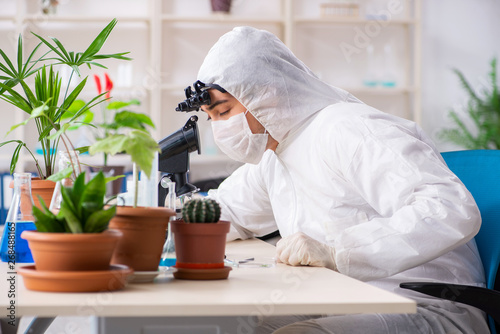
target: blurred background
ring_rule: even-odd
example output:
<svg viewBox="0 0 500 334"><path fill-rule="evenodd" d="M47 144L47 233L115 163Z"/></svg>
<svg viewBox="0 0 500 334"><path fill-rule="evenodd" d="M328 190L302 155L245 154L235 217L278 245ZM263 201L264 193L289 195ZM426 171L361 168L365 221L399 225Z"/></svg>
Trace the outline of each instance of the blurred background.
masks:
<svg viewBox="0 0 500 334"><path fill-rule="evenodd" d="M473 89L479 93L492 88L491 61L498 55L500 30L500 2L493 0L440 0L188 0L0 0L0 48L7 56L15 58L19 33L24 35L24 57L39 41L31 32L47 37L57 37L69 51L81 52L114 17L118 23L103 48L102 53L130 52L131 61L104 60L107 69L94 66L72 80L69 86L75 86L88 75L88 82L80 98L89 99L97 94L94 74L101 79L103 87L105 74L113 81L112 101L138 100L141 104L133 107L134 111L148 114L156 125L153 134L159 140L182 127L190 115L173 111L184 96L183 89L195 81L197 72L207 52L219 37L236 26L247 25L270 31L275 34L322 79L331 84L346 89L363 101L383 111L417 121L442 151L464 148L440 135L443 129L456 126L450 115L451 110L463 117L465 124L472 124L471 133L478 131L468 117L470 97L454 70L460 71ZM225 177L238 166L223 155L214 144L210 127L203 114L198 113L202 155L191 154L191 180ZM0 133L5 135L13 125L26 119L27 114L0 100ZM37 149L37 132L29 124L14 131L2 140L21 138L30 148ZM92 129L79 129L70 133L75 145L88 145L93 139ZM0 171L7 172L15 145L6 145L0 148ZM33 160L24 152L20 156L19 170L34 171ZM103 112L98 106L94 112L94 122L102 121ZM68 79L70 68L59 68L63 80ZM100 164L99 157L93 157L93 163Z"/></svg>

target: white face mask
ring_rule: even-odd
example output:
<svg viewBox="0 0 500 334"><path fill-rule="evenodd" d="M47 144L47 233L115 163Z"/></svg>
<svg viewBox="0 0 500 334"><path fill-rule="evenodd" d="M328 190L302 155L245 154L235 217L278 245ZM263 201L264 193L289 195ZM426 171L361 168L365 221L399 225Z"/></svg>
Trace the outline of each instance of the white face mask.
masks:
<svg viewBox="0 0 500 334"><path fill-rule="evenodd" d="M211 122L215 142L222 151L232 159L242 162L255 164L259 163L266 149L268 138L268 134L253 134L248 124L245 116L248 111L235 115L226 120L220 120Z"/></svg>

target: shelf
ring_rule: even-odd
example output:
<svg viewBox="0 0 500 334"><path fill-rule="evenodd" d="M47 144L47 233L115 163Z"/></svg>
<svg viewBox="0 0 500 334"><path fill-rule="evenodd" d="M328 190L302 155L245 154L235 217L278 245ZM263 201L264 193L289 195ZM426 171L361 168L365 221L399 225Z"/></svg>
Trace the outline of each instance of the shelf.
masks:
<svg viewBox="0 0 500 334"><path fill-rule="evenodd" d="M418 122L420 118L420 28L421 16L419 8L420 0L405 2L406 11L392 16L390 20L367 19L364 15L356 17L321 17L317 11L318 2L302 0L255 1L260 7L255 7L252 1L241 1L238 10L233 10L232 14L212 13L208 2L193 11L184 0L163 0L133 1L141 6L139 12L132 6L123 6L119 0L107 2L78 0L78 5L66 7L54 14L41 15L39 0L17 0L16 5L0 11L0 31L9 32L35 27L42 30L56 31L69 39L69 44L78 45L78 39L71 38L75 31L82 30L82 36L93 33L84 30L109 23L115 16L122 25L121 35L110 40L110 49L122 51L124 43L142 46L133 48L134 57L140 61L133 69L134 85L130 87L114 87L112 96L121 101L132 95L141 99L141 111L147 110L157 128L153 135L161 138L177 130L182 118L173 112L163 113L164 106L172 107L184 99L184 89L197 79L192 76L193 66L197 67L222 30L230 26L247 25L270 30L298 55L304 50L303 62L320 66L316 71L321 72L323 67L328 69L328 79L344 85L337 85L363 100L373 99L375 103L401 105ZM342 56L331 46L320 43L338 31L357 27L363 29L375 25L394 27L386 32L400 38L406 51L397 56L413 58L410 63L400 62L404 75L398 78L399 85L395 87L363 87L363 75L360 69L349 73L342 72L344 77L331 74L336 69L330 68L329 57L334 61ZM191 154L191 164L201 176L222 171L217 167L231 165L235 162L224 155ZM26 141L31 149L36 138L24 128L19 128L15 134ZM87 85L80 98L87 100L97 95L90 76ZM32 159L23 153L19 166L32 167ZM5 170L10 162L10 155L0 154L1 164ZM172 50L169 44L172 40L184 47L188 46L187 50ZM83 161L98 164L102 163L100 157L82 157ZM18 123L26 116L17 114L16 119L9 119L9 123ZM115 70L113 61L109 71ZM325 56L329 61L322 62Z"/></svg>
<svg viewBox="0 0 500 334"><path fill-rule="evenodd" d="M243 22L247 23L266 24L283 24L283 20L280 18L275 19L271 18L244 17L235 16L228 14L214 14L210 16L190 17L183 17L172 15L164 15L161 17L162 21L169 22L176 22L199 23L216 23L227 24L225 23L238 24Z"/></svg>
<svg viewBox="0 0 500 334"><path fill-rule="evenodd" d="M161 85L161 87L162 90L174 91L178 91L182 93L183 95L184 90L187 86L188 85L174 84L165 84Z"/></svg>
<svg viewBox="0 0 500 334"><path fill-rule="evenodd" d="M194 153L190 155L190 162L193 164L214 163L215 163L236 162L225 155L221 154L211 155L205 154L201 154L199 155L195 153Z"/></svg>
<svg viewBox="0 0 500 334"><path fill-rule="evenodd" d="M0 15L0 21L5 21L14 22L15 20L16 19L12 16L6 15Z"/></svg>
<svg viewBox="0 0 500 334"><path fill-rule="evenodd" d="M345 90L349 92L377 94L391 95L398 94L409 93L414 92L415 89L412 87L376 87L352 86L351 87L347 86L337 85L331 84L331 85ZM166 84L168 85L162 85L161 88L163 90L173 91L183 95L184 88L186 88L186 85Z"/></svg>
<svg viewBox="0 0 500 334"><path fill-rule="evenodd" d="M365 87L361 86L357 87L348 87L336 86L343 89L351 93L356 94L366 94L387 95L391 95L406 94L414 92L416 90L412 87Z"/></svg>
<svg viewBox="0 0 500 334"><path fill-rule="evenodd" d="M42 17L42 18L48 22L62 23L89 22L109 22L116 18L119 22L146 23L150 22L150 17L136 17L132 16L122 17L115 17L83 16L72 16L46 15ZM35 15L27 15L24 20L29 22L34 21L41 21L41 16Z"/></svg>
<svg viewBox="0 0 500 334"><path fill-rule="evenodd" d="M221 154L212 155L204 154L198 154L195 152L190 155L190 162L193 164L213 163L234 162L234 161L225 155ZM87 154L79 155L80 162L83 164L95 165L95 166L103 164L103 155L99 154L92 156ZM119 155L109 156L108 159L108 164L113 165L131 165L130 155ZM0 160L7 162L6 166L10 164L10 160L12 156L8 154L0 154ZM19 157L27 162L34 162L33 158L26 154ZM34 154L40 163L43 163L43 156L39 154Z"/></svg>
<svg viewBox="0 0 500 334"><path fill-rule="evenodd" d="M411 25L416 23L416 20L412 19L405 19L383 20L372 20L356 17L338 17L326 18L304 17L297 17L293 19L295 23L300 24L316 24L320 23L327 24L354 24L352 25L361 24L366 24L374 22L383 25L397 24L398 25Z"/></svg>
<svg viewBox="0 0 500 334"><path fill-rule="evenodd" d="M86 165L95 166L102 166L104 162L104 157L102 154L98 154L91 156L88 154L83 154L79 156L80 163L84 166ZM122 165L130 167L132 164L129 155L121 154L112 156L108 156L108 165ZM35 165L31 156L24 156L23 158L30 164ZM39 154L35 154L35 157L38 159L39 163L43 164L43 156Z"/></svg>
<svg viewBox="0 0 500 334"><path fill-rule="evenodd" d="M84 154L79 157L81 164L87 164L93 166L100 166L104 164L104 159L102 154L98 154L91 156L87 154ZM119 154L112 156L108 156L108 165L119 165L132 166L131 160L129 155Z"/></svg>

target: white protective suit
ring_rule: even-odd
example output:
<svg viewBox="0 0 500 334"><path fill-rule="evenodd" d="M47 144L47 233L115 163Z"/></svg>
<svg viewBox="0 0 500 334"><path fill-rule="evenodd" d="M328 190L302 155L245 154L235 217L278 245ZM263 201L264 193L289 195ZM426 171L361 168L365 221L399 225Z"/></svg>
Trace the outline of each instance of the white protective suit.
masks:
<svg viewBox="0 0 500 334"><path fill-rule="evenodd" d="M384 113L364 104L347 92L322 82L272 34L249 27L239 27L221 37L209 52L199 72L199 81L220 85L245 106L279 144L275 152L268 149L258 165L245 164L208 195L216 198L222 206L223 218L233 223L227 240L265 235L277 230L285 237L300 231L317 240L335 248L335 260L339 272L385 289L409 296L427 305L434 304L445 313L448 303L398 288L400 282L415 281L439 281L464 284L484 285L484 273L473 237L480 229L480 215L473 198L461 182L446 166L435 146L415 123ZM487 329L483 314L475 309L464 307L471 315L463 326L481 333Z"/></svg>

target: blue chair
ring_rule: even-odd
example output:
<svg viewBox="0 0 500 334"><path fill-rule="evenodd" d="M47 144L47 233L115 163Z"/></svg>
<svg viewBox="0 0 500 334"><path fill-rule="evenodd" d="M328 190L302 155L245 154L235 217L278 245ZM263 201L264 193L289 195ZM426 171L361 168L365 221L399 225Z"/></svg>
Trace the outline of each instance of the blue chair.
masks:
<svg viewBox="0 0 500 334"><path fill-rule="evenodd" d="M482 288L470 286L452 284L409 282L400 284L401 288L414 290L432 296L467 304L483 310L489 315L489 325L492 333L497 334L496 329L500 329L500 274L499 270L500 256L500 150L467 150L441 153L451 171L453 171L464 184L473 196L481 213L482 223L480 230L475 238L486 276L487 288Z"/></svg>

